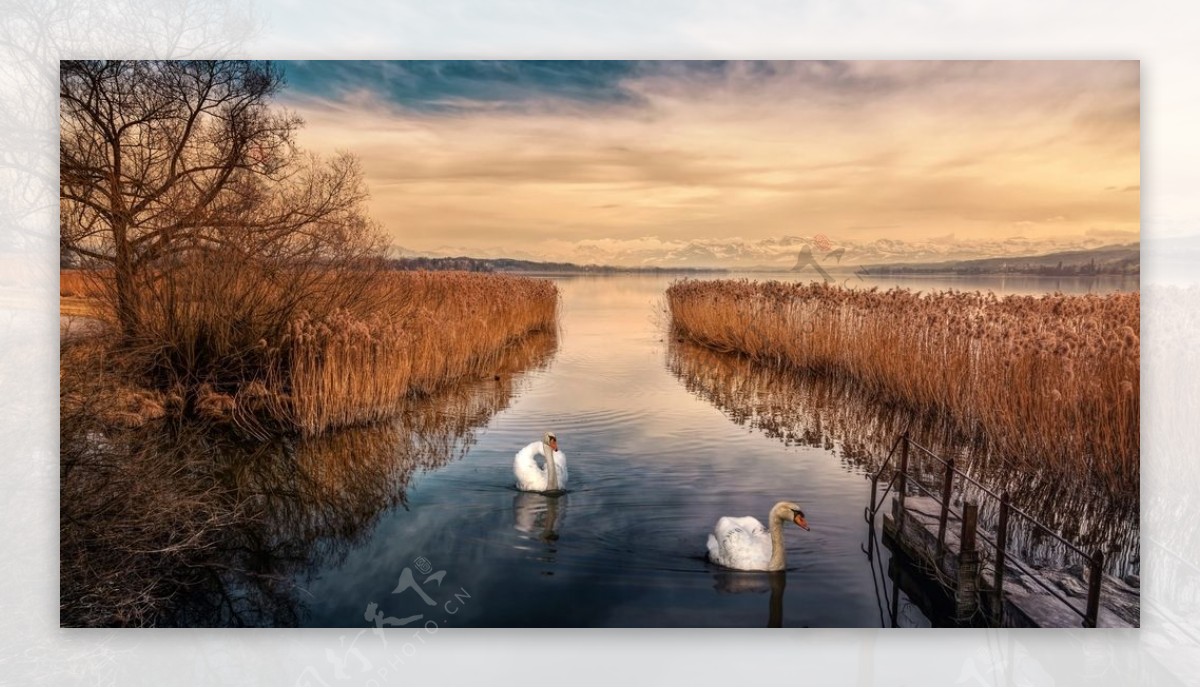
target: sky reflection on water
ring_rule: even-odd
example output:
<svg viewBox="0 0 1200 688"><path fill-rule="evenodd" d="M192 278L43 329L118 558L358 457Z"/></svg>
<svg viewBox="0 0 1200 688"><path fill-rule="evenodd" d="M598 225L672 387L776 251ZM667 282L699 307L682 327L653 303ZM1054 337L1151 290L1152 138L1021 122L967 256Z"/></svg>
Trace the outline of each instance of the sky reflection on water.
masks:
<svg viewBox="0 0 1200 688"><path fill-rule="evenodd" d="M563 299L562 331L555 341L533 345L499 376L469 383L425 404L394 425L279 448L275 471L237 474L238 484L261 495L265 517L251 540L282 556L261 559L263 568L291 583L274 583L276 612L249 619L250 624L336 626L439 624L443 626L877 626L891 623L883 612L888 594L899 594L900 625L928 625L931 621L902 593L886 592L891 553L872 544L862 514L870 493L865 471L879 451L879 437L894 436L901 421L862 403L848 403L845 391L829 386L784 384L777 375L677 343L665 335L661 298L669 277L625 276L559 278ZM719 516L753 515L763 521L772 504L787 498L803 505L813 530L785 529L789 569L781 576L727 572L704 561L705 540ZM556 431L572 474L568 493L558 497L518 493L513 487L512 454L547 430ZM258 581L232 581L227 589L263 588Z"/></svg>

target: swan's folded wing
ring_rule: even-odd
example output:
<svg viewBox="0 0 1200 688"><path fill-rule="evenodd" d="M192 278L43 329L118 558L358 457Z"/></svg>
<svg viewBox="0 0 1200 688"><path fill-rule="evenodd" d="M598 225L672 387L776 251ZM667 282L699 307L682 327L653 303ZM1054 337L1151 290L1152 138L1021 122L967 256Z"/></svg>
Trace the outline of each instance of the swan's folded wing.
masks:
<svg viewBox="0 0 1200 688"><path fill-rule="evenodd" d="M539 491L545 489L545 474L534 457L542 442L534 442L521 449L514 457L513 469L517 487L522 490L532 490Z"/></svg>
<svg viewBox="0 0 1200 688"><path fill-rule="evenodd" d="M723 517L718 520L714 533L710 536L709 543L710 559L719 564L733 568L753 568L769 559L769 537L761 523L753 517ZM763 550L764 542L768 548L765 559ZM714 543L717 551L714 557Z"/></svg>
<svg viewBox="0 0 1200 688"><path fill-rule="evenodd" d="M718 521L716 531L720 533L728 531L730 533L739 533L752 536L766 533L764 526L755 518L751 516L744 517L723 517Z"/></svg>

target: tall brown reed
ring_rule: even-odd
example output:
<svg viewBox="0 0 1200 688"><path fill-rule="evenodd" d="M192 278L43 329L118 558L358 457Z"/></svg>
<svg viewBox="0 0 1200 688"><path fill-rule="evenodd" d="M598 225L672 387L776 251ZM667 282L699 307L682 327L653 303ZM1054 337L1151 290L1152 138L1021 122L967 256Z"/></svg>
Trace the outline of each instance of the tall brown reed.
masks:
<svg viewBox="0 0 1200 688"><path fill-rule="evenodd" d="M319 319L302 313L284 339L284 371L290 383L292 419L307 434L328 428L374 421L391 416L401 409L407 396L429 394L451 381L493 373L506 348L528 334L555 330L559 294L550 281L508 276L466 273L401 272L383 277L394 298L382 311L362 316L341 309Z"/></svg>
<svg viewBox="0 0 1200 688"><path fill-rule="evenodd" d="M94 298L99 295L100 289L96 283L103 273L91 271L71 269L60 270L60 297Z"/></svg>
<svg viewBox="0 0 1200 688"><path fill-rule="evenodd" d="M278 264L224 254L198 257L141 275L136 302L136 334L113 346L130 362L121 370L136 371L124 384L149 390L184 414L233 425L260 439L280 430L298 430L310 436L328 429L383 420L400 411L407 397L425 395L460 378L488 374L505 348L527 334L555 329L559 295L550 281L490 274L394 272L373 261L329 271L319 264ZM102 273L88 277L64 276L64 288L75 293L102 294L109 282Z"/></svg>
<svg viewBox="0 0 1200 688"><path fill-rule="evenodd" d="M710 348L741 353L764 364L850 378L880 399L936 418L962 436L986 443L992 453L1017 464L1079 474L1115 494L1137 494L1139 482L1139 294L1014 296L947 291L922 294L906 290L853 290L819 284L740 281L686 281L673 284L666 295L673 326L678 335Z"/></svg>

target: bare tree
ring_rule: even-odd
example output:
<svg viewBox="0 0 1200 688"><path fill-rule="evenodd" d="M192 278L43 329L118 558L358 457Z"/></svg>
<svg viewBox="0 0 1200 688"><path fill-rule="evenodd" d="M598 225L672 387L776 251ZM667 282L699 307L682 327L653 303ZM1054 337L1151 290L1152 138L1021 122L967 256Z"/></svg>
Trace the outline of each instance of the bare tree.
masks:
<svg viewBox="0 0 1200 688"><path fill-rule="evenodd" d="M298 151L293 138L301 119L270 104L282 84L282 73L270 63L247 61L64 61L60 67L60 154L61 242L64 251L112 268L115 315L125 336L135 335L138 325L138 278L158 267L218 249L282 261L336 255L370 246L372 229L362 210L366 192L357 160L345 153L326 163Z"/></svg>

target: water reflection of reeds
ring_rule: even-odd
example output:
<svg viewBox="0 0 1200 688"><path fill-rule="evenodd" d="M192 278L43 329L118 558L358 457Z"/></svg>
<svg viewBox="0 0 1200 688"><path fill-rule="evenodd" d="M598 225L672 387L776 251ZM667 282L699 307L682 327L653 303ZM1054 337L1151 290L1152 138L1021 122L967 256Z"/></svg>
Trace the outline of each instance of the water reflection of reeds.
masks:
<svg viewBox="0 0 1200 688"><path fill-rule="evenodd" d="M110 437L89 436L73 457L74 478L64 481L64 563L64 596L65 625L292 626L302 623L305 606L302 587L306 576L318 567L339 562L371 532L384 512L404 503L412 476L460 458L475 442L475 431L508 405L521 386L524 372L546 365L558 345L555 333L535 335L507 349L491 377L463 382L429 397L405 399L400 413L391 421L308 438L284 435L258 444L196 425L148 427ZM108 497L104 521L84 509L115 486L136 483L158 490L154 503L180 503L180 510L161 509L173 518L156 526L196 532L196 542L181 541L169 534L128 536L129 526L151 531L157 524L131 515L145 500ZM89 589L87 567L119 565L123 581L135 580L156 598L132 613L121 609L129 595L103 589L106 584L122 585L116 576L105 576ZM66 522L90 517L85 529L103 532L111 546L122 550L117 558L97 551ZM138 553L146 540L170 542L177 555L166 559L154 552ZM107 468L115 465L140 466L144 473L127 479ZM72 608L88 598L91 609L86 615ZM112 600L94 599L111 592Z"/></svg>
<svg viewBox="0 0 1200 688"><path fill-rule="evenodd" d="M1107 490L1087 484L1085 478L1073 483L1056 474L1009 466L991 457L985 444L964 441L934 417L911 412L873 399L852 381L836 377L800 374L754 363L746 358L679 341L670 344L667 365L689 390L716 406L733 420L788 444L818 447L835 453L849 470L877 471L899 435L907 429L913 439L946 459L954 458L958 468L996 492L1009 491L1013 503L1087 551L1098 547L1105 551L1108 571L1120 575L1139 572L1139 510L1136 498L1112 497ZM1036 565L1071 566L1082 563L1060 543L1013 518L1009 549ZM980 522L987 528L994 527L999 504L983 496L978 489L959 479L951 499L956 508L969 499L980 504ZM910 474L928 489L940 495L945 470L940 463L911 451ZM864 484L863 505L867 504L869 492Z"/></svg>

